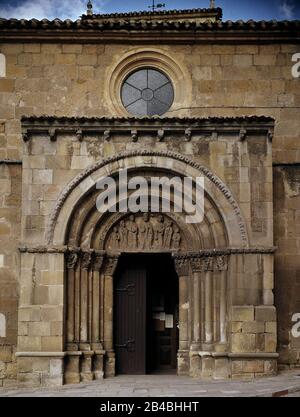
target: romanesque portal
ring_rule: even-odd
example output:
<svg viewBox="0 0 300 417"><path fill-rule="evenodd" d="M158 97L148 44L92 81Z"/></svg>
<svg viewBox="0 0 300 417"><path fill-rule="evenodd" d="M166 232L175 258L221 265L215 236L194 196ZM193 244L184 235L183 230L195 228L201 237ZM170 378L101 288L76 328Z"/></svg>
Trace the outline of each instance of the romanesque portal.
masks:
<svg viewBox="0 0 300 417"><path fill-rule="evenodd" d="M21 300L19 308L19 329L26 320L33 330L32 334L18 335L18 380L39 384L42 380L52 384L71 383L112 376L119 372L148 372L147 368L160 369L165 365L175 368L179 375L221 378L272 374L276 372L276 313L273 304L273 242L268 230L260 227L266 218L272 218L271 204L263 206L270 212L265 212L259 202L240 196L238 201L230 190L243 181L265 189L269 188L272 120L267 118L219 119L131 119L130 123L121 119L67 119L23 118L24 148L29 160L39 152L50 153L58 162L64 152L85 152L91 156L82 156L83 170L74 165L72 181L60 177L59 192L44 196L52 201L50 215L45 217L44 227L39 230L25 232L24 244L21 248ZM130 178L140 174L147 178L155 176L205 178L204 220L200 223L190 224L185 222L186 214L173 211L166 213L99 212L96 207L98 193L96 182L107 175L118 180L118 172L126 167ZM213 171L217 169L212 160L211 169L189 156L189 150L205 140L211 143L236 164L235 176L225 184ZM159 333L155 365L147 365L147 339L137 340L142 334L146 339L152 318ZM128 305L135 305L140 314L139 331L132 337L128 327L137 315L130 316ZM240 203L244 213L260 204L256 219L241 214ZM160 279L148 278L160 255L161 265L152 275ZM149 268L138 268L140 256L146 257ZM144 318L150 313L140 306L152 303L151 320ZM51 336L42 335L38 330L49 326ZM124 367L123 359L131 361L132 367ZM156 298L165 298L164 302L152 302ZM139 133L139 143L132 131ZM138 297L146 302L138 305ZM28 199L29 208L35 202ZM166 129L162 141L161 130ZM154 289L147 290L150 282Z"/></svg>

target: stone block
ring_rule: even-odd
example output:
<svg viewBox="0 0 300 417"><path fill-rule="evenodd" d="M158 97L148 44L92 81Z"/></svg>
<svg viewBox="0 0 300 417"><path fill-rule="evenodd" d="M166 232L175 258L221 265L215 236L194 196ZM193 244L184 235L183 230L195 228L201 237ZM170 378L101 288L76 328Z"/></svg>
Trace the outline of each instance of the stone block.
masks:
<svg viewBox="0 0 300 417"><path fill-rule="evenodd" d="M18 347L19 351L25 351L23 352L30 351L28 352L36 351L40 351L41 349L41 337L37 336L19 336L18 339Z"/></svg>
<svg viewBox="0 0 300 417"><path fill-rule="evenodd" d="M63 350L63 338L59 336L44 336L42 337L41 338L41 349L42 351L55 352L62 352Z"/></svg>
<svg viewBox="0 0 300 417"><path fill-rule="evenodd" d="M62 285L63 283L63 278L64 280L63 273L60 271L52 270L50 271L41 271L41 278L40 283L43 285Z"/></svg>
<svg viewBox="0 0 300 417"><path fill-rule="evenodd" d="M254 321L254 307L252 306L233 306L232 309L232 321Z"/></svg>
<svg viewBox="0 0 300 417"><path fill-rule="evenodd" d="M1 93L10 92L14 92L15 86L15 81L12 79L5 78L3 79L0 78L0 91Z"/></svg>
<svg viewBox="0 0 300 417"><path fill-rule="evenodd" d="M232 352L255 352L256 350L256 341L255 334L247 334L235 333L237 334L232 334L231 338Z"/></svg>
<svg viewBox="0 0 300 417"><path fill-rule="evenodd" d="M248 373L263 373L264 371L264 361L262 360L249 360L243 362L243 372Z"/></svg>
<svg viewBox="0 0 300 417"><path fill-rule="evenodd" d="M233 58L233 65L239 67L249 67L253 65L253 55L247 54L238 54L240 55L235 55Z"/></svg>
<svg viewBox="0 0 300 417"><path fill-rule="evenodd" d="M50 332L51 336L62 336L63 334L63 322L51 322L51 328Z"/></svg>
<svg viewBox="0 0 300 417"><path fill-rule="evenodd" d="M18 372L17 379L18 385L25 388L26 387L31 387L29 388L35 387L39 387L41 384L41 377L39 373L22 373Z"/></svg>
<svg viewBox="0 0 300 417"><path fill-rule="evenodd" d="M177 374L180 375L188 375L189 371L189 353L186 351L179 351L177 355Z"/></svg>
<svg viewBox="0 0 300 417"><path fill-rule="evenodd" d="M57 322L63 321L63 308L60 306L52 306L54 307L47 306L43 306L41 310L40 316L42 321Z"/></svg>
<svg viewBox="0 0 300 417"><path fill-rule="evenodd" d="M76 55L74 54L68 54L64 53L66 54L56 54L55 57L55 64L62 65L75 65L76 63Z"/></svg>
<svg viewBox="0 0 300 417"><path fill-rule="evenodd" d="M31 336L51 336L50 323L44 322L34 322L32 323L28 323L28 335Z"/></svg>
<svg viewBox="0 0 300 417"><path fill-rule="evenodd" d="M52 286L48 286L49 290L49 300L48 304L53 305L63 305L64 299L64 289L63 285L50 285Z"/></svg>
<svg viewBox="0 0 300 417"><path fill-rule="evenodd" d="M8 345L9 346L4 345L0 345L0 362L4 362L4 363L13 361L12 360L12 347Z"/></svg>
<svg viewBox="0 0 300 417"><path fill-rule="evenodd" d="M50 376L56 376L54 377L62 376L63 372L63 360L61 359L50 359Z"/></svg>
<svg viewBox="0 0 300 417"><path fill-rule="evenodd" d="M30 43L28 44L24 44L24 52L27 53L40 53L41 51L41 45L37 43L32 44Z"/></svg>
<svg viewBox="0 0 300 417"><path fill-rule="evenodd" d="M96 65L97 63L97 55L91 54L83 54L77 56L77 64L80 65L88 66L92 65Z"/></svg>
<svg viewBox="0 0 300 417"><path fill-rule="evenodd" d="M256 307L255 308L255 320L258 321L262 321L267 322L276 321L276 308L273 306L258 306Z"/></svg>
<svg viewBox="0 0 300 417"><path fill-rule="evenodd" d="M202 365L201 368L201 377L204 378L210 378L213 376L215 369L215 360L213 357L209 356L205 356L201 358Z"/></svg>
<svg viewBox="0 0 300 417"><path fill-rule="evenodd" d="M243 322L231 322L231 332L234 333L238 333L242 331L242 326Z"/></svg>
<svg viewBox="0 0 300 417"><path fill-rule="evenodd" d="M276 352L277 343L277 339L276 334L265 334L265 351L268 352Z"/></svg>
<svg viewBox="0 0 300 417"><path fill-rule="evenodd" d="M253 321L249 322L246 322L242 323L242 332L245 333L263 333L265 329L265 327L264 322L260 322Z"/></svg>
<svg viewBox="0 0 300 417"><path fill-rule="evenodd" d="M265 360L264 363L264 373L270 375L276 375L277 373L277 360L275 359L271 360Z"/></svg>
<svg viewBox="0 0 300 417"><path fill-rule="evenodd" d="M34 169L33 172L33 183L36 184L52 184L53 178L53 171L49 169Z"/></svg>
<svg viewBox="0 0 300 417"><path fill-rule="evenodd" d="M230 374L229 364L229 360L226 358L215 358L215 364L214 368L213 377L215 379L225 379L229 378Z"/></svg>
<svg viewBox="0 0 300 417"><path fill-rule="evenodd" d="M62 47L62 49L63 53L72 54L80 54L82 51L82 45L78 44L64 44Z"/></svg>
<svg viewBox="0 0 300 417"><path fill-rule="evenodd" d="M266 322L265 325L265 332L267 333L271 333L276 334L277 330L277 323L275 322Z"/></svg>

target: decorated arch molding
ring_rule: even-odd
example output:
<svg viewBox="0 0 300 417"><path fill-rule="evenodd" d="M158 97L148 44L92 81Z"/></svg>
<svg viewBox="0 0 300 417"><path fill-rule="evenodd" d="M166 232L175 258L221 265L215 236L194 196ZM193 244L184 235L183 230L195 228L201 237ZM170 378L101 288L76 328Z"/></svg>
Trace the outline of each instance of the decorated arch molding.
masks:
<svg viewBox="0 0 300 417"><path fill-rule="evenodd" d="M84 170L73 179L65 188L59 197L51 213L46 231L46 240L47 244L62 244L65 242L54 242L55 229L58 227L60 236L64 233L61 226L58 221L61 216L71 216L71 208L63 214L62 212L70 196L74 193L72 207L95 185L95 179L91 177L99 170L104 169L106 175L114 175L124 164L125 160L133 162L133 166L139 169L143 169L143 157L155 157L164 159L164 163L161 167L179 174L193 176L196 172L208 179L219 191L228 204L233 215L232 217L239 233L239 244L243 247L249 246L247 231L244 219L238 204L231 192L219 177L218 177L207 168L185 156L179 153L168 151L137 150L133 151L126 151L114 156L109 157L97 162ZM160 164L154 159L148 160L144 167L158 168ZM226 214L222 212L222 208L218 206L225 223L227 218ZM179 168L180 162L184 166L181 173ZM175 168L171 166L175 161L179 162ZM62 223L66 226L66 218Z"/></svg>

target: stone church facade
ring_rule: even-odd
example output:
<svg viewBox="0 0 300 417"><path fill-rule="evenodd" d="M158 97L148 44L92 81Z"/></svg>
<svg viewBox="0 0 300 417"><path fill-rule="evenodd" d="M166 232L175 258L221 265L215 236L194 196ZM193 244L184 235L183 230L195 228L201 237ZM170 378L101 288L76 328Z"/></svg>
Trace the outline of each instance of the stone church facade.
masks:
<svg viewBox="0 0 300 417"><path fill-rule="evenodd" d="M170 359L179 375L216 378L250 378L276 374L278 368L300 366L300 338L292 336L293 316L300 312L300 117L300 79L292 75L293 55L300 52L300 22L222 22L222 9L203 9L168 12L96 15L88 8L88 14L76 21L0 20L0 380L0 384L59 385L114 376L138 347L138 341L129 340L119 345L118 338L132 317L122 318L122 301L117 292L133 298L141 285L120 287L118 280L126 266L138 264L142 256L154 265L157 257L172 266L162 278L173 275L163 296L172 295L177 311L169 328ZM97 181L106 176L118 179L119 171L126 168L130 177L205 178L204 221L189 225L185 220L186 214L173 211L166 213L101 212L97 210ZM145 364L152 352L146 343L141 360ZM146 332L150 322L146 318L140 329ZM136 362L131 369L144 369ZM129 268L126 278L135 275ZM140 87L147 76L147 86Z"/></svg>

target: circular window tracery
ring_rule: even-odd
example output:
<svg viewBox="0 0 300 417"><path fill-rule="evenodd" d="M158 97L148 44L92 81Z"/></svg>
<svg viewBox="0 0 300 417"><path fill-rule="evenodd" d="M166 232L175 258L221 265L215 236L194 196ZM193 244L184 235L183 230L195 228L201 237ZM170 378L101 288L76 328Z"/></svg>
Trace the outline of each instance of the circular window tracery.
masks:
<svg viewBox="0 0 300 417"><path fill-rule="evenodd" d="M136 116L152 116L156 115L160 116L167 112L173 104L174 98L174 91L173 86L169 78L163 72L150 68L143 68L131 73L125 80L121 89L121 99L124 106L128 112Z"/></svg>

